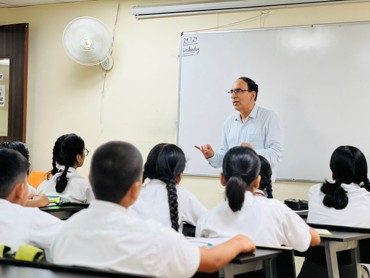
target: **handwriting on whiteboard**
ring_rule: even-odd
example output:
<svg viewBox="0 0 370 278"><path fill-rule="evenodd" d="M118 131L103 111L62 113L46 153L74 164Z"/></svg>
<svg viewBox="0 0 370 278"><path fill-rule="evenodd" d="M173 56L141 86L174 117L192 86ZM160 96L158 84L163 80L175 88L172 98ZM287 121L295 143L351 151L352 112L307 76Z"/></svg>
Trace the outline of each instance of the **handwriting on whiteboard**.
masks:
<svg viewBox="0 0 370 278"><path fill-rule="evenodd" d="M198 55L200 48L199 50L198 40L197 36L192 36L188 37L185 37L183 40L182 55L183 57L187 56L191 56Z"/></svg>

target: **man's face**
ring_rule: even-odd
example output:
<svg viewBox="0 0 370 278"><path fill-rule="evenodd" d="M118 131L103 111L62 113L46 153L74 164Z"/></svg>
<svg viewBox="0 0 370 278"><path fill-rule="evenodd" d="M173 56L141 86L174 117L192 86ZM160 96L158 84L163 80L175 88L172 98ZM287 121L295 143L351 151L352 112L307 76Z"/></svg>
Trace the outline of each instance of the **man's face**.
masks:
<svg viewBox="0 0 370 278"><path fill-rule="evenodd" d="M249 88L247 83L240 79L238 79L233 83L232 88L233 92L231 95L232 103L235 109L240 112L252 110L254 105L255 101L254 101L256 94L255 92L249 92ZM238 92L239 90L239 93L235 93Z"/></svg>

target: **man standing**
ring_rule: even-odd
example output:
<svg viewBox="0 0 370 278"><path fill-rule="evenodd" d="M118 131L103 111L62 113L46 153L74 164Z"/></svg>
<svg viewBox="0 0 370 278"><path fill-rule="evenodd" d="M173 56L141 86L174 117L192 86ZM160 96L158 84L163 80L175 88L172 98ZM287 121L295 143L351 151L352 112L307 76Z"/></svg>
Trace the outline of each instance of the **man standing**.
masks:
<svg viewBox="0 0 370 278"><path fill-rule="evenodd" d="M271 111L256 105L258 93L258 85L252 79L245 77L240 77L233 83L232 88L228 93L231 95L232 104L237 112L226 119L223 129L223 137L221 146L219 151L215 152L210 144L195 147L199 149L212 167L218 168L222 166L223 157L230 148L236 146L243 146L252 148L260 155L266 158L272 166L272 182L276 177L276 165L282 160L283 144L283 131L279 120L276 114Z"/></svg>

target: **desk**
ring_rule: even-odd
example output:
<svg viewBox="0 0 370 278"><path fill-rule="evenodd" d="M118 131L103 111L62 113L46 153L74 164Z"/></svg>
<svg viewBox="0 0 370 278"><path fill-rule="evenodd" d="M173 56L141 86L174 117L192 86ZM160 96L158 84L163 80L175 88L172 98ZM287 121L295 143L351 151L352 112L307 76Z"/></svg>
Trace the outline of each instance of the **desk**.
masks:
<svg viewBox="0 0 370 278"><path fill-rule="evenodd" d="M335 231L331 231L332 235L321 235L321 245L324 246L328 273L329 278L339 277L339 271L337 257L337 252L339 251L350 250L351 254L353 270L357 277L361 277L360 274L360 262L359 243L358 245L359 240L366 239L370 238L370 234L355 232Z"/></svg>
<svg viewBox="0 0 370 278"><path fill-rule="evenodd" d="M42 207L40 208L41 210L49 213L62 220L66 220L67 219L75 213L86 208L90 205L88 204L70 203L72 204L64 204L60 206L52 206Z"/></svg>
<svg viewBox="0 0 370 278"><path fill-rule="evenodd" d="M109 277L132 278L144 278L154 277L149 276L145 276L107 271L96 269L80 267L64 266L57 265L46 263L41 263L21 261L4 259L0 259L0 277L4 278L25 277L37 277L60 278L88 278Z"/></svg>
<svg viewBox="0 0 370 278"><path fill-rule="evenodd" d="M287 248L279 248L258 246L255 252L251 254L240 254L233 260L223 268L224 276L226 278L232 278L236 275L246 273L252 273L257 271L266 278L296 278L293 251L293 249ZM198 273L192 277L195 278L219 277L218 273L212 274Z"/></svg>
<svg viewBox="0 0 370 278"><path fill-rule="evenodd" d="M356 276L354 277L360 277L360 246L359 241L369 242L368 241L370 238L370 229L359 228L340 226L329 225L315 224L308 224L314 228L326 229L330 231L332 235L320 235L321 239L321 245L324 249L328 273L329 278L335 277L339 277L339 272L337 252L342 251L348 250L350 257L351 261L352 271ZM305 252L302 253L298 252L294 252L298 256L305 256ZM314 251L313 248L319 248L317 247L310 247L311 251Z"/></svg>

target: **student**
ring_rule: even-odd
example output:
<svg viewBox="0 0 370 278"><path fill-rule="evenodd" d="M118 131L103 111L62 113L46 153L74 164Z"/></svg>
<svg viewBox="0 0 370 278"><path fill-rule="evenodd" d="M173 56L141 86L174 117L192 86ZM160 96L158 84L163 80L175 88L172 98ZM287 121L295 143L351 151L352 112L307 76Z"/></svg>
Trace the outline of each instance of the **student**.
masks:
<svg viewBox="0 0 370 278"><path fill-rule="evenodd" d="M229 237L238 233L244 234L248 236L258 245L264 245L279 246L283 245L291 247L299 251L305 251L309 246L318 245L320 242L320 238L316 231L308 226L298 215L278 200L263 198L253 195L254 190L259 187L260 179L259 173L260 169L260 161L255 151L249 148L237 146L230 149L226 154L223 163L223 171L221 175L221 184L226 186L226 202L210 210L201 217L196 226L196 237Z"/></svg>
<svg viewBox="0 0 370 278"><path fill-rule="evenodd" d="M257 156L259 157L261 164L260 172L259 174L261 178L260 183L259 189L255 189L254 194L255 195L265 196L269 198L273 198L272 191L272 180L271 182L272 170L270 164L267 159L260 155Z"/></svg>
<svg viewBox="0 0 370 278"><path fill-rule="evenodd" d="M24 205L28 207L43 207L48 205L49 204L49 200L47 196L43 194L38 195L36 189L28 184L27 180L27 185L29 190L29 194L25 204ZM9 142L4 142L0 143L0 148L3 148L15 150L22 154L25 157L29 164L29 168L30 168L29 157L29 151L27 147L23 142L19 141L13 141ZM28 169L27 173L27 177L28 177L30 170Z"/></svg>
<svg viewBox="0 0 370 278"><path fill-rule="evenodd" d="M309 191L308 205L309 207L307 222L309 223L366 228L370 228L370 220L367 211L370 211L370 185L368 177L368 169L366 159L364 155L358 148L351 146L341 146L334 150L330 160L330 167L332 174L333 182L326 181L322 183L312 186ZM300 278L309 277L328 277L324 251L318 250L309 254L306 257L299 275ZM341 277L351 277L350 261L342 251L338 256Z"/></svg>
<svg viewBox="0 0 370 278"><path fill-rule="evenodd" d="M53 262L59 264L84 266L142 275L149 275L157 277L191 277L196 271L205 272L213 272L222 267L241 252L253 252L256 248L250 239L242 235L236 236L222 244L209 248L200 248L187 241L183 236L172 229L152 220L143 220L135 217L126 209L137 200L142 184L142 158L138 150L131 144L119 141L114 141L102 145L95 152L92 159L89 177L96 198L88 208L75 214L67 220L65 226L52 245L52 252Z"/></svg>
<svg viewBox="0 0 370 278"><path fill-rule="evenodd" d="M13 251L17 251L19 246L25 244L29 244L44 249L47 256L51 242L59 231L63 224L61 220L51 215L36 208L28 208L24 206L28 196L27 173L29 166L28 161L17 151L9 149L0 149L0 238L0 242L11 247Z"/></svg>
<svg viewBox="0 0 370 278"><path fill-rule="evenodd" d="M88 155L88 151L85 147L83 139L75 134L68 134L60 144L60 158L65 165L60 166L59 170L52 178L41 183L37 189L37 192L45 194L49 196L59 196L67 198L72 202L81 203L89 203L95 198L88 180L83 177L78 175L76 169L83 165L86 155Z"/></svg>
<svg viewBox="0 0 370 278"><path fill-rule="evenodd" d="M145 219L154 219L166 226L171 227L177 231L182 231L182 226L184 221L195 226L198 219L207 210L192 193L178 185L181 181L186 161L184 152L178 146L171 144L162 143L155 146L149 153L144 168L143 181L150 178L150 182L142 188L139 198L130 209L136 216Z"/></svg>
<svg viewBox="0 0 370 278"><path fill-rule="evenodd" d="M364 155L358 148L351 146L339 146L333 153L330 160L330 167L334 182L325 181L324 183L312 186L309 191L309 210L307 220L308 223L346 226L355 227L370 228L370 217L363 211L370 211L370 183L367 174L368 169L366 159Z"/></svg>

